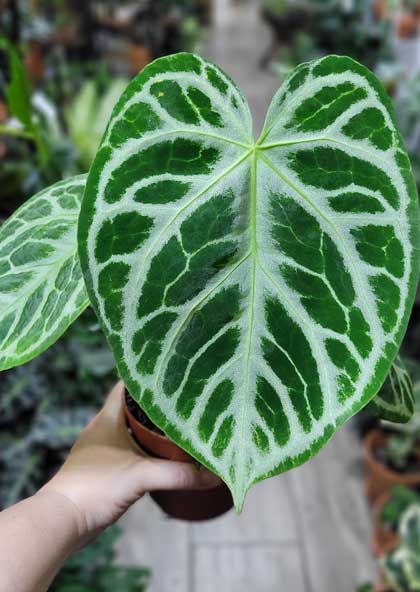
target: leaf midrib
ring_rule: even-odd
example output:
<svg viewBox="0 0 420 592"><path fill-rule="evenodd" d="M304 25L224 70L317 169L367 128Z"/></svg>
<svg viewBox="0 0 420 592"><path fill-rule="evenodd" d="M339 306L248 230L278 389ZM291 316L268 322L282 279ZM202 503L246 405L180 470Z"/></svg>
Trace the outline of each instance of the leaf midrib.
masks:
<svg viewBox="0 0 420 592"><path fill-rule="evenodd" d="M248 330L245 361L245 376L246 384L243 390L243 401L241 417L240 434L240 440L241 444L238 465L239 469L238 474L238 478L235 484L234 498L238 498L234 501L240 512L242 493L244 486L244 466L246 418L248 409L249 389L249 371L252 347L253 328L255 317L255 289L258 246L257 237L257 153L255 145L252 153L251 172L250 201L250 215L251 237L250 252L252 257L251 288L250 300L248 314Z"/></svg>

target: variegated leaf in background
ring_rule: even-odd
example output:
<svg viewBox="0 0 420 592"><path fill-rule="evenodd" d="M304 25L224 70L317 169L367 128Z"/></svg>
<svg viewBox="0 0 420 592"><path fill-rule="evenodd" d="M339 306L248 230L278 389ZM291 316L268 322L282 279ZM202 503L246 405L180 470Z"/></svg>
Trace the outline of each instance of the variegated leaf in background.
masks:
<svg viewBox="0 0 420 592"><path fill-rule="evenodd" d="M369 412L381 418L391 422L404 423L408 422L414 413L414 390L412 381L410 375L401 358L399 355L393 363L386 379L378 394L372 399L367 408Z"/></svg>
<svg viewBox="0 0 420 592"><path fill-rule="evenodd" d="M77 222L86 176L82 175L60 182L38 193L17 210L0 228L0 371L30 360L42 352L58 339L81 312L88 306L89 302L79 264L76 238Z"/></svg>
<svg viewBox="0 0 420 592"><path fill-rule="evenodd" d="M420 506L414 502L405 512L402 517L398 528L398 532L400 541L396 548L381 558L381 565L384 572L386 583L396 592L415 592L420 590Z"/></svg>
<svg viewBox="0 0 420 592"><path fill-rule="evenodd" d="M133 396L168 436L227 481L239 510L251 484L304 462L329 439L337 427L369 401L378 391L396 354L408 320L418 277L419 227L417 197L409 162L386 94L371 72L349 58L332 56L297 67L273 99L260 140L254 144L251 117L247 103L232 81L218 67L192 54L179 54L154 61L132 81L116 106L88 177L79 224L79 252L89 294L113 349L120 373Z"/></svg>

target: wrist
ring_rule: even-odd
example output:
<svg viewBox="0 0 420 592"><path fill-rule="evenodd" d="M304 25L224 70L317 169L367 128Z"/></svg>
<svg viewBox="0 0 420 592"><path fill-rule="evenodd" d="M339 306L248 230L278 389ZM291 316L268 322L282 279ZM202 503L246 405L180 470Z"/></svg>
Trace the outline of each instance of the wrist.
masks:
<svg viewBox="0 0 420 592"><path fill-rule="evenodd" d="M63 493L52 488L47 484L33 496L37 503L42 505L45 510L53 519L57 526L60 530L66 547L65 551L67 556L78 550L89 542L90 538L86 521L84 514L72 500Z"/></svg>
<svg viewBox="0 0 420 592"><path fill-rule="evenodd" d="M43 490L0 513L0 530L2 534L0 541L0 589L18 592L39 591L47 590L53 579L71 554L83 545L83 524L77 511L67 499L58 492ZM7 583L3 588L4 578Z"/></svg>

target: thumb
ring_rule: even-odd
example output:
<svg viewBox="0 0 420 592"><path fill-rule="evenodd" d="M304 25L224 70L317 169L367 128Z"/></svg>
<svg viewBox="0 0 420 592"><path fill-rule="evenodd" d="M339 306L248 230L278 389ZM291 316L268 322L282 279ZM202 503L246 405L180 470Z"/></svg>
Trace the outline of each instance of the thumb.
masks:
<svg viewBox="0 0 420 592"><path fill-rule="evenodd" d="M103 416L116 419L120 416L122 407L122 400L125 387L123 381L119 380L114 386L109 393L107 397L104 405L100 411L98 416L102 418Z"/></svg>
<svg viewBox="0 0 420 592"><path fill-rule="evenodd" d="M90 444L103 445L119 448L123 448L130 449L137 453L140 451L130 436L125 425L125 419L123 405L124 383L120 380L112 389L108 395L104 405L97 415L91 421L82 433L79 439L84 445Z"/></svg>
<svg viewBox="0 0 420 592"><path fill-rule="evenodd" d="M132 473L131 478L136 481L136 485L143 491L166 490L176 490L207 489L215 487L221 484L221 479L203 467L197 468L194 463L179 462L166 460L146 458L138 461L131 468Z"/></svg>

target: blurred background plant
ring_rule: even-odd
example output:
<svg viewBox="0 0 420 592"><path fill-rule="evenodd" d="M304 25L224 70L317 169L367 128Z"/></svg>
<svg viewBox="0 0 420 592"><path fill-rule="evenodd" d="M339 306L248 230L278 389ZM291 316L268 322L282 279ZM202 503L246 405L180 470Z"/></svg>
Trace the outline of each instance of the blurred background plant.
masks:
<svg viewBox="0 0 420 592"><path fill-rule="evenodd" d="M149 582L150 572L146 568L120 566L114 565L115 557L115 547L122 532L120 528L114 525L105 532L94 542L69 560L55 580L50 588L50 592L144 592L147 588Z"/></svg>
<svg viewBox="0 0 420 592"><path fill-rule="evenodd" d="M298 63L319 57L331 53L349 55L373 69L379 62L392 59L393 55L391 31L392 24L386 19L376 19L373 8L374 0L354 0L347 2L340 0L321 0L299 1L290 3L285 0L263 0L262 7L263 16L271 28L273 35L272 44L267 51L263 64L267 64L278 51L277 58L292 67Z"/></svg>
<svg viewBox="0 0 420 592"><path fill-rule="evenodd" d="M405 510L398 528L400 537L400 542L395 549L385 555L382 559L382 565L384 570L385 580L392 588L396 592L413 592L420 589L420 504L414 504Z"/></svg>
<svg viewBox="0 0 420 592"><path fill-rule="evenodd" d="M390 528L395 531L397 531L404 513L413 504L420 505L420 493L417 491L405 486L399 485L395 485L386 501L382 507L380 513L380 520Z"/></svg>
<svg viewBox="0 0 420 592"><path fill-rule="evenodd" d="M155 57L182 50L196 50L205 36L205 29L209 22L209 2L205 0L159 0L86 2L82 0L40 0L29 2L0 0L0 219L6 217L31 194L62 178L88 170L113 105L129 79Z"/></svg>
<svg viewBox="0 0 420 592"><path fill-rule="evenodd" d="M416 472L420 472L420 365L415 360L406 360L406 365L411 377L413 381L414 401L414 412L408 423L394 423L384 420L379 420L379 426L388 436L385 446L381 450L381 460L393 470L403 473Z"/></svg>

